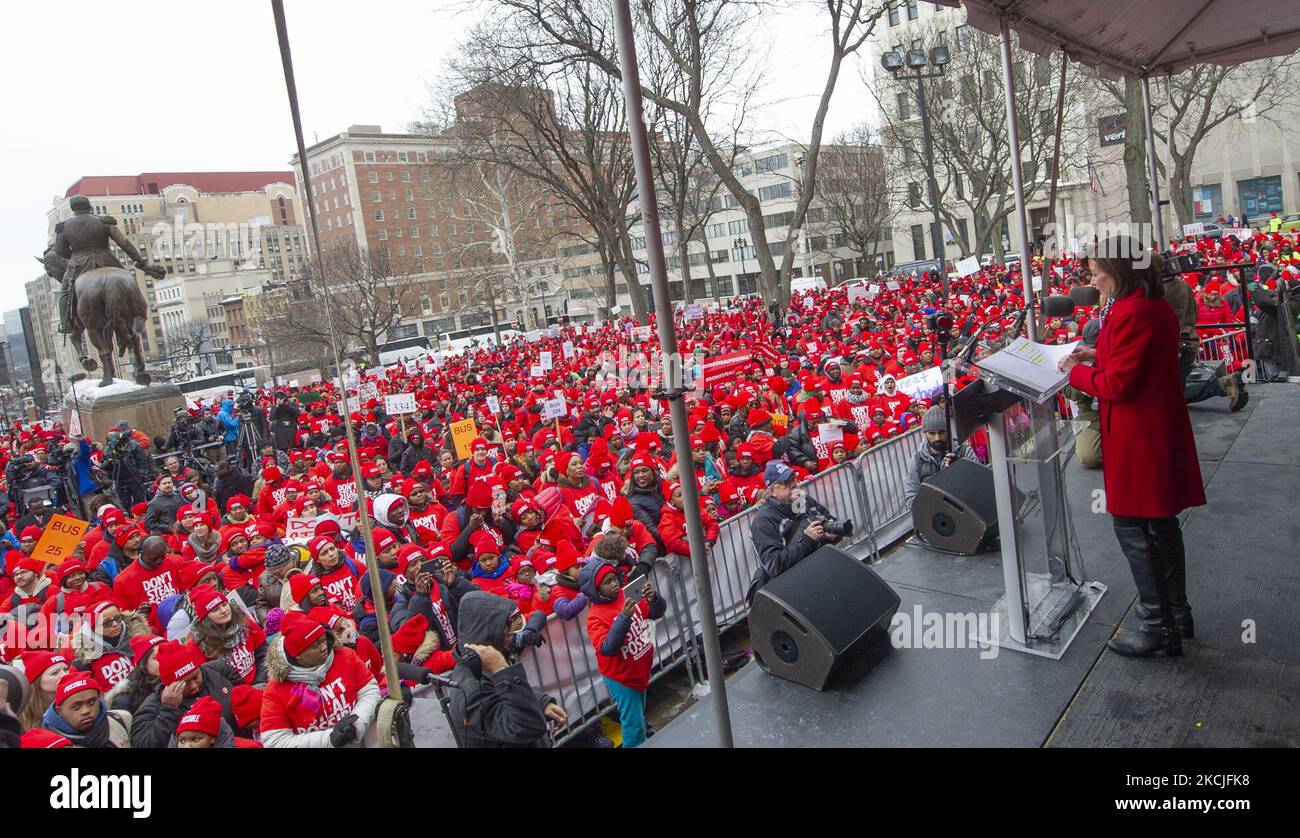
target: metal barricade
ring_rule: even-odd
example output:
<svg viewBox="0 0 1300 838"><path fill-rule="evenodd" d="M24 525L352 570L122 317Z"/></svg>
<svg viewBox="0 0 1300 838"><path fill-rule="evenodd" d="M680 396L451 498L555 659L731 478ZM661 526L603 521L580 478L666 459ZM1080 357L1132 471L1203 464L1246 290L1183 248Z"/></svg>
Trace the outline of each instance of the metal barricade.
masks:
<svg viewBox="0 0 1300 838"><path fill-rule="evenodd" d="M1211 335L1201 335L1198 350L1198 361L1213 363L1223 362L1228 372L1236 372L1244 367L1248 354L1245 329L1238 329Z"/></svg>
<svg viewBox="0 0 1300 838"><path fill-rule="evenodd" d="M913 429L901 435L871 448L858 457L857 464L860 472L867 514L872 523L877 544L889 544L911 529L910 509L905 499L906 476L916 452L924 445L924 437L919 429Z"/></svg>

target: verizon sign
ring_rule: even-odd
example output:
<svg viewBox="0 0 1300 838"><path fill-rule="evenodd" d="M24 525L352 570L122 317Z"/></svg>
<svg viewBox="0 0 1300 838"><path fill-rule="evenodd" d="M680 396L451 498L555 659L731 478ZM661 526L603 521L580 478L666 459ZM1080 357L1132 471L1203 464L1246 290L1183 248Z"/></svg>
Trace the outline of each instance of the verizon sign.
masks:
<svg viewBox="0 0 1300 838"><path fill-rule="evenodd" d="M1098 124L1100 146L1104 147L1124 143L1126 139L1127 116L1123 114L1099 117Z"/></svg>

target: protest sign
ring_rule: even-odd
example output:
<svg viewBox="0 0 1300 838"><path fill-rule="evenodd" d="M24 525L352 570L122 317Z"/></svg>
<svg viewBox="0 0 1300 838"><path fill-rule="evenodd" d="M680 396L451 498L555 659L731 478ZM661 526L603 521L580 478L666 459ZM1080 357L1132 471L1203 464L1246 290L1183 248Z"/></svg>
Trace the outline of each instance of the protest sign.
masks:
<svg viewBox="0 0 1300 838"><path fill-rule="evenodd" d="M752 353L743 351L729 353L705 360L701 366L703 386L708 387L713 387L738 378L751 362L753 357Z"/></svg>
<svg viewBox="0 0 1300 838"><path fill-rule="evenodd" d="M478 430L472 417L451 423L451 428L457 459L462 460L469 459L471 455L471 444L478 436Z"/></svg>
<svg viewBox="0 0 1300 838"><path fill-rule="evenodd" d="M956 264L956 270L959 276L963 278L979 272L980 268L979 258L972 256L959 260Z"/></svg>
<svg viewBox="0 0 1300 838"><path fill-rule="evenodd" d="M905 393L913 399L930 398L941 392L943 388L943 378L942 371L937 367L932 367L917 373L897 380L896 384L898 391Z"/></svg>
<svg viewBox="0 0 1300 838"><path fill-rule="evenodd" d="M530 377L536 378L540 378L544 376L544 372L543 368L539 365L530 365Z"/></svg>
<svg viewBox="0 0 1300 838"><path fill-rule="evenodd" d="M283 541L288 544L308 544L315 536L315 531L318 522L318 518L305 518L291 517L286 519L286 526Z"/></svg>
<svg viewBox="0 0 1300 838"><path fill-rule="evenodd" d="M45 528L32 554L33 557L52 565L58 565L71 555L88 527L88 522L59 514L54 514ZM12 555L20 555L16 549Z"/></svg>
<svg viewBox="0 0 1300 838"><path fill-rule="evenodd" d="M492 414L497 415L501 413L499 400L497 396L489 395L486 399L486 403L489 410Z"/></svg>
<svg viewBox="0 0 1300 838"><path fill-rule="evenodd" d="M539 365L542 370L549 370L553 369L553 357L551 352L539 352Z"/></svg>
<svg viewBox="0 0 1300 838"><path fill-rule="evenodd" d="M820 423L818 426L818 434L822 443L828 446L834 443L843 441L843 427L834 423Z"/></svg>
<svg viewBox="0 0 1300 838"><path fill-rule="evenodd" d="M565 359L573 358L575 354L574 346L572 342L567 341L562 344L562 352Z"/></svg>
<svg viewBox="0 0 1300 838"><path fill-rule="evenodd" d="M414 393L405 393L385 396L385 412L391 415L396 415L407 414L416 412L416 401Z"/></svg>
<svg viewBox="0 0 1300 838"><path fill-rule="evenodd" d="M554 398L541 401L541 416L544 421L549 421L563 418L567 413L567 404L563 398Z"/></svg>

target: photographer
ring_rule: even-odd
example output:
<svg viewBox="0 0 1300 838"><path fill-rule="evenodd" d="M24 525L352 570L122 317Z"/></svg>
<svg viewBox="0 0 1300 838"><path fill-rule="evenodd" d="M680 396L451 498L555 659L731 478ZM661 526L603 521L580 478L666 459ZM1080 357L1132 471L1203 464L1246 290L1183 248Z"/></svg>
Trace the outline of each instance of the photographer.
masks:
<svg viewBox="0 0 1300 838"><path fill-rule="evenodd" d="M905 501L909 509L921 484L934 477L958 458L979 462L971 447L964 443L956 450L951 449L945 415L942 406L936 405L929 408L923 416L921 427L928 444L917 451L908 470L905 483Z"/></svg>
<svg viewBox="0 0 1300 838"><path fill-rule="evenodd" d="M111 477L115 492L122 508L129 509L138 502L147 502L149 498L145 483L150 473L148 454L130 435L121 431L113 431L108 434L107 444L101 465Z"/></svg>
<svg viewBox="0 0 1300 838"><path fill-rule="evenodd" d="M789 569L812 553L822 544L838 542L851 526L851 522L836 523L829 511L797 486L799 477L786 463L773 459L765 466L764 473L767 494L755 513L751 525L751 538L760 562L747 593L747 601L752 602L754 596L767 582Z"/></svg>
<svg viewBox="0 0 1300 838"><path fill-rule="evenodd" d="M14 459L6 469L5 479L11 501L15 506L15 516L23 516L27 510L27 497L34 495L47 497L52 501L57 499L59 492L59 483L58 472L46 462L46 449L42 446L36 446L28 453Z"/></svg>
<svg viewBox="0 0 1300 838"><path fill-rule="evenodd" d="M269 415L271 435L277 450L288 451L294 449L299 417L302 413L295 399L290 399L285 391L277 391L275 395L275 404Z"/></svg>
<svg viewBox="0 0 1300 838"><path fill-rule="evenodd" d="M172 451L200 446L212 440L206 435L204 429L193 420L184 407L176 407L175 412L175 420L164 442L163 450Z"/></svg>
<svg viewBox="0 0 1300 838"><path fill-rule="evenodd" d="M548 723L563 724L567 718L565 712L551 697L533 692L522 665L513 661L512 636L528 632L523 618L512 600L482 591L471 591L460 600L456 627L458 638L455 654L457 662L451 676L450 718L464 720L463 727L454 731L462 747L471 748L496 747L549 747Z"/></svg>

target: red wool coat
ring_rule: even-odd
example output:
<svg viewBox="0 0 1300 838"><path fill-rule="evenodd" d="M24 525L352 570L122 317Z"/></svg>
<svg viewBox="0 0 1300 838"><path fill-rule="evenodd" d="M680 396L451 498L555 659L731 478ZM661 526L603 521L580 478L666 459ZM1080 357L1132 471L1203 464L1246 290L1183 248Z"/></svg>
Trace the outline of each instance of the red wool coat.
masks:
<svg viewBox="0 0 1300 838"><path fill-rule="evenodd" d="M1206 503L1192 427L1184 400L1178 360L1179 319L1165 299L1149 299L1135 292L1114 302L1098 337L1094 365L1076 365L1070 372L1070 385L1099 399L1106 508L1112 515L1153 518L1173 516L1184 509Z"/></svg>

